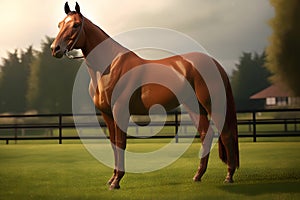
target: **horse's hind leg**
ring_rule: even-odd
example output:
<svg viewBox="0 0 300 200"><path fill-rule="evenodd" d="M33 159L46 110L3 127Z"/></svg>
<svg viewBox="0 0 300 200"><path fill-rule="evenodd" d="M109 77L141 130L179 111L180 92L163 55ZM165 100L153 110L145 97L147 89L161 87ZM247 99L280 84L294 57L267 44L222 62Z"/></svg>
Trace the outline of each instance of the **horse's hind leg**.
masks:
<svg viewBox="0 0 300 200"><path fill-rule="evenodd" d="M207 155L200 159L200 164L195 175L194 174L193 180L197 182L197 181L201 181L202 176L203 176L206 171L209 157L209 154L207 154Z"/></svg>
<svg viewBox="0 0 300 200"><path fill-rule="evenodd" d="M225 123L221 134L219 138L219 155L222 161L227 164L228 168L228 172L224 182L228 183L232 183L233 181L233 176L237 167L239 167L239 152L238 141L237 122L236 117L235 110L232 104L228 104L227 109L227 111Z"/></svg>
<svg viewBox="0 0 300 200"><path fill-rule="evenodd" d="M226 177L224 182L227 183L233 183L233 176L237 167L236 154L234 147L234 142L232 137L228 137L228 136L230 133L228 130L224 131L224 129L219 139L221 140L221 145L223 145L223 149L224 150L225 150L227 161L226 161L228 168L227 176ZM222 147L220 147L218 148L222 148Z"/></svg>
<svg viewBox="0 0 300 200"><path fill-rule="evenodd" d="M205 112L200 114L195 113L187 108L188 112L200 135L200 137L202 144L202 152L200 162L200 164L194 177L193 178L194 181L201 181L202 176L203 176L206 171L208 163L209 158L209 154L211 146L211 140L208 138L206 138L207 133L209 125L209 121L208 120L207 115Z"/></svg>

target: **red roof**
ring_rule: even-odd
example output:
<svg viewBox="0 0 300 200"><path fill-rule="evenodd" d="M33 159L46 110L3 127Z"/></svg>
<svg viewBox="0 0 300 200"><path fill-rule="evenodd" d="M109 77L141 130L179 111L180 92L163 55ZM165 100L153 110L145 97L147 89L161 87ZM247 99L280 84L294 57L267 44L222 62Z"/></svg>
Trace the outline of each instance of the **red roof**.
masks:
<svg viewBox="0 0 300 200"><path fill-rule="evenodd" d="M291 92L289 90L285 89L284 88L284 87L277 84L273 85L272 85L265 89L251 96L250 99L262 99L270 97L286 97L293 96Z"/></svg>

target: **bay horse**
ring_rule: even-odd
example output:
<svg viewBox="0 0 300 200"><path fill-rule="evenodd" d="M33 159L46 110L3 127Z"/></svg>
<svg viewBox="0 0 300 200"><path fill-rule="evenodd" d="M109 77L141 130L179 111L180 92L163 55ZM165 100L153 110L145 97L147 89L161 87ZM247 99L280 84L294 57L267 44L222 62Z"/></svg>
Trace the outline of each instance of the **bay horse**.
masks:
<svg viewBox="0 0 300 200"><path fill-rule="evenodd" d="M55 58L60 58L68 52L74 49L81 49L83 56L86 60L90 77L89 93L95 105L100 111L109 130L110 140L113 149L115 166L112 177L108 181L109 189L119 189L121 180L125 173L124 160L124 151L126 147L126 132L129 120L126 116L122 120L123 124L117 124L117 117L123 117L124 105L122 105L122 101L118 101L118 105L113 103L112 94L118 80L126 73L143 65L165 66L180 77L173 81L176 88L185 95L185 99L189 99L189 94L184 94L184 87L181 87L181 79L182 77L188 81L196 97L200 112L196 112L183 102L200 135L202 143L202 148L207 152L204 156L200 158L200 164L193 179L195 181L200 181L206 170L212 141L207 142L211 144L204 144L208 135L209 123L209 117L213 115L211 100L211 95L204 77L195 68L206 70L214 65L219 73L226 92L226 107L224 115L224 126L218 126L218 116L213 121L221 132L218 140L219 148L219 157L228 167L228 172L224 182L232 183L235 171L239 166L239 154L236 112L230 83L226 73L220 64L213 58L203 53L194 52L183 55L177 55L157 60L146 60L140 57L136 54L115 41L101 29L81 14L79 5L76 1L75 11L71 11L66 1L64 9L67 16L59 23L60 31L51 46L52 54ZM151 107L158 104L162 106L168 111L174 109L180 105L174 94L167 88L158 84L150 83L141 86L130 96L126 96L126 90L121 96L125 94L125 98L130 99L129 104L130 114L143 114L148 115ZM88 59L88 55L102 42L105 46L96 58ZM125 90L130 87L134 82L147 76L142 70L138 77L131 77L130 81L126 83ZM218 93L217 87L213 93ZM102 62L103 59L107 61Z"/></svg>

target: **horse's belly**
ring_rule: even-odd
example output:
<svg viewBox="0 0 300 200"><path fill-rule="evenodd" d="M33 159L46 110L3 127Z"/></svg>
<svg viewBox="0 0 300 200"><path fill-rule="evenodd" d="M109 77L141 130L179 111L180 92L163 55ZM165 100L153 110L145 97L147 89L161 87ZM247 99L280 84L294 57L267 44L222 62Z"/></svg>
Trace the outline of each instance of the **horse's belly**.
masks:
<svg viewBox="0 0 300 200"><path fill-rule="evenodd" d="M163 86L156 84L148 84L144 86L143 86L141 90L141 99L143 103L143 104L147 110L151 108L153 105L158 104L162 106L167 110L171 110L179 106L179 103L175 94L169 89Z"/></svg>

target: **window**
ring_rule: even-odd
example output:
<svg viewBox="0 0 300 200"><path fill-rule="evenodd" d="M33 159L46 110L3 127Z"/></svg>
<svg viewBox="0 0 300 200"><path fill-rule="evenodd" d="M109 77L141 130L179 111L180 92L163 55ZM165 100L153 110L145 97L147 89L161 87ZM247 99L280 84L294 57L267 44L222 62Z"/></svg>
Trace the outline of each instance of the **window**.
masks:
<svg viewBox="0 0 300 200"><path fill-rule="evenodd" d="M274 97L270 97L266 98L266 105L276 105L276 98Z"/></svg>
<svg viewBox="0 0 300 200"><path fill-rule="evenodd" d="M286 106L288 102L286 101L288 101L287 97L277 97L277 105L282 106Z"/></svg>

